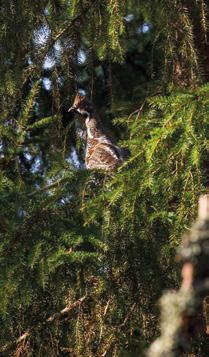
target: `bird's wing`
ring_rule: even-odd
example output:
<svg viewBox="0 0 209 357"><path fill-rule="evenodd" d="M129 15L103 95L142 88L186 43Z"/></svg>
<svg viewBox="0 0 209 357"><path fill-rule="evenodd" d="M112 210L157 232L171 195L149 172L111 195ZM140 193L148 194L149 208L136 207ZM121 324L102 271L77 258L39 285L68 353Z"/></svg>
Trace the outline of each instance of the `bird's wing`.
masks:
<svg viewBox="0 0 209 357"><path fill-rule="evenodd" d="M86 164L87 168L92 169L96 168L98 169L111 170L115 168L121 164L122 163L122 159L120 155L119 148L118 148L112 144L104 143L99 143L93 148L87 152L86 159Z"/></svg>

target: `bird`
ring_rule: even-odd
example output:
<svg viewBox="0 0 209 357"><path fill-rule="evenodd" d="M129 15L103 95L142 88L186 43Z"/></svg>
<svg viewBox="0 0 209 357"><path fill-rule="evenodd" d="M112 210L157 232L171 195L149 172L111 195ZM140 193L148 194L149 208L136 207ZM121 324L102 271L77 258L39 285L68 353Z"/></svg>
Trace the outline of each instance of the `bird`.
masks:
<svg viewBox="0 0 209 357"><path fill-rule="evenodd" d="M86 168L91 170L98 169L108 171L112 171L117 169L124 161L124 149L119 147L113 143L113 141L108 135L105 131L100 118L94 106L90 100L84 95L77 93L74 100L73 105L69 108L69 112L78 113L85 122L87 134L87 142L86 147L85 162Z"/></svg>

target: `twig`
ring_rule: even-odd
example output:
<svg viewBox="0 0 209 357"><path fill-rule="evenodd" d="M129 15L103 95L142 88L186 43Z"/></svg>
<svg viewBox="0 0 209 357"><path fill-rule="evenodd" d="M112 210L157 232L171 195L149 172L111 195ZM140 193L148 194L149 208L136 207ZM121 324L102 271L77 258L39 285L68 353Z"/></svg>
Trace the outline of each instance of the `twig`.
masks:
<svg viewBox="0 0 209 357"><path fill-rule="evenodd" d="M22 334L16 341L10 342L2 346L0 346L0 353L3 353L14 348L23 341L24 341L29 337L30 337L33 331L36 330L40 329L42 327L47 323L50 323L56 320L58 320L65 315L69 314L77 307L85 301L88 297L88 295L87 294L82 297L69 306L67 306L59 312L52 315L45 321L40 324L36 325L38 326L33 327Z"/></svg>
<svg viewBox="0 0 209 357"><path fill-rule="evenodd" d="M51 189L64 183L68 181L68 177L67 179L66 177L61 179L53 183L45 186L44 187L33 191L28 194L28 197L32 197L35 196L35 195L40 193Z"/></svg>
<svg viewBox="0 0 209 357"><path fill-rule="evenodd" d="M132 306L128 313L127 314L124 320L119 326L119 328L120 328L124 327L130 317L136 306L136 301Z"/></svg>
<svg viewBox="0 0 209 357"><path fill-rule="evenodd" d="M141 108L139 108L133 112L129 115L128 120L129 121L134 114L137 114L137 120L142 111L144 107L145 103L146 102L142 103L143 104L139 107Z"/></svg>
<svg viewBox="0 0 209 357"><path fill-rule="evenodd" d="M124 320L119 326L115 327L115 334L114 334L115 336L119 334L121 330L126 324L128 320L133 312L137 304L136 301L132 306L128 313L127 314ZM105 357L112 347L117 344L118 341L115 338L115 341L114 339L103 353L103 354L100 356Z"/></svg>
<svg viewBox="0 0 209 357"><path fill-rule="evenodd" d="M87 299L88 295L86 293L86 295L82 297L69 306L66 307L59 312L52 315L47 319L47 322L54 322L52 321L57 320L61 318L65 315L68 314L74 309L79 306L83 302Z"/></svg>
<svg viewBox="0 0 209 357"><path fill-rule="evenodd" d="M109 306L111 299L109 299L105 307L104 311L103 316L106 316Z"/></svg>

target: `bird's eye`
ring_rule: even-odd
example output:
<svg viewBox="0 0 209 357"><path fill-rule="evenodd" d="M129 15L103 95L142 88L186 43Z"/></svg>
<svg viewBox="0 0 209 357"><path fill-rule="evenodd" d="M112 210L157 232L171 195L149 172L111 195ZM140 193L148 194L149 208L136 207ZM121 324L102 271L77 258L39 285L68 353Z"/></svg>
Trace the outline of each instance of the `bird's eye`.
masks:
<svg viewBox="0 0 209 357"><path fill-rule="evenodd" d="M84 111L83 115L85 119L89 117L89 113L85 111Z"/></svg>

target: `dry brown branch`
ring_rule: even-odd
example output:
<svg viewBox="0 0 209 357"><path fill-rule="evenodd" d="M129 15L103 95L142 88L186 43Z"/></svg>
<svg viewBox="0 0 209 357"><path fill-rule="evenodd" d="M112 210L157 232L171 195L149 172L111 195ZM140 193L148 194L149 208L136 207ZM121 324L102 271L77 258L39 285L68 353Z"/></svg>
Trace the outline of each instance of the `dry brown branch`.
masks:
<svg viewBox="0 0 209 357"><path fill-rule="evenodd" d="M105 357L110 350L118 343L118 337L121 332L121 329L124 327L131 316L131 315L136 307L137 303L134 303L131 307L126 316L121 324L115 327L114 337L115 337L110 344L102 354L101 357ZM109 299L108 303L110 301Z"/></svg>
<svg viewBox="0 0 209 357"><path fill-rule="evenodd" d="M68 314L74 309L79 306L87 299L88 295L86 295L76 301L72 304L71 305L66 307L59 312L52 315L47 319L47 322L52 322L61 318Z"/></svg>
<svg viewBox="0 0 209 357"><path fill-rule="evenodd" d="M17 346L23 342L25 343L28 338L30 337L33 332L38 330L42 327L47 323L50 323L56 320L60 319L66 315L70 314L74 309L82 304L88 297L87 293L86 295L77 300L72 304L68 306L67 306L59 312L52 315L45 321L40 324L39 325L32 328L23 333L16 341L10 342L2 346L0 346L0 353L4 353L15 348Z"/></svg>
<svg viewBox="0 0 209 357"><path fill-rule="evenodd" d="M120 328L124 327L125 326L127 322L134 310L136 306L136 303L134 303L131 308L128 312L124 320L119 327Z"/></svg>

